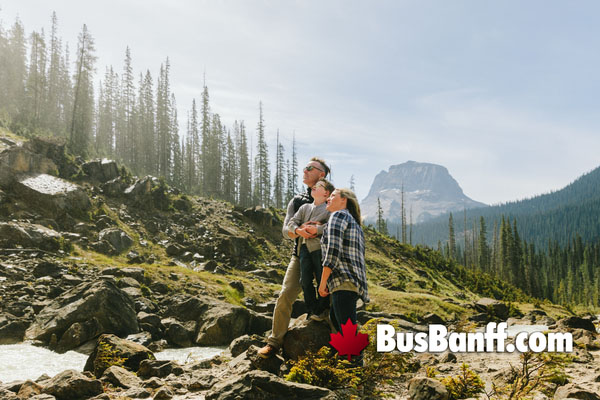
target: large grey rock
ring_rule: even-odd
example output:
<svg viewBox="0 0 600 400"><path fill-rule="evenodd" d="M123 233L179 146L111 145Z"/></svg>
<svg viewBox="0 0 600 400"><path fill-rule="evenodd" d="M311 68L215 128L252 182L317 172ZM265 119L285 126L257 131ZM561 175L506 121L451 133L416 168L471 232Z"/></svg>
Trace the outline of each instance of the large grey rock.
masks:
<svg viewBox="0 0 600 400"><path fill-rule="evenodd" d="M88 321L95 320L97 334L104 333L112 333L123 336L139 331L133 300L119 289L112 282L103 280L98 282L81 284L60 296L38 314L35 321L27 330L25 335L27 339L38 340L48 343L54 334L57 339L61 339L63 335L72 325L77 323L85 325ZM79 337L84 342L95 337Z"/></svg>
<svg viewBox="0 0 600 400"><path fill-rule="evenodd" d="M247 372L251 370L262 370L278 375L281 367L285 360L281 356L277 355L273 357L265 358L258 355L259 347L252 345L246 350L229 363L229 367L239 372Z"/></svg>
<svg viewBox="0 0 600 400"><path fill-rule="evenodd" d="M592 332L596 333L596 329L591 319L589 318L584 318L573 316L559 320L557 323L559 327L571 330L574 329L583 329Z"/></svg>
<svg viewBox="0 0 600 400"><path fill-rule="evenodd" d="M154 360L149 359L141 361L141 362L137 371L137 375L146 379L153 377L164 378L172 374L178 376L184 373L183 369L177 362L169 360Z"/></svg>
<svg viewBox="0 0 600 400"><path fill-rule="evenodd" d="M101 380L109 382L115 386L124 388L128 389L134 387L140 387L142 384L142 380L137 376L133 373L119 366L113 365L106 369L103 374Z"/></svg>
<svg viewBox="0 0 600 400"><path fill-rule="evenodd" d="M258 346L264 344L264 338L254 334L252 335L244 335L239 337L232 341L229 347L229 350L233 357L236 357L246 351L251 345Z"/></svg>
<svg viewBox="0 0 600 400"><path fill-rule="evenodd" d="M114 365L119 366L131 371L136 372L140 367L140 363L146 360L155 360L154 354L146 347L128 340L110 334L106 334L100 336L93 351L88 358L83 371L90 371L97 377L101 377L108 368Z"/></svg>
<svg viewBox="0 0 600 400"><path fill-rule="evenodd" d="M317 399L335 399L334 394L329 390L324 388L303 384L285 381L285 380L265 371L251 371L241 376L236 375L215 384L212 388L206 395L207 400L245 399L250 400L265 400L296 399L300 400Z"/></svg>
<svg viewBox="0 0 600 400"><path fill-rule="evenodd" d="M559 387L555 393L554 399L558 400L563 399L570 399L593 400L600 400L600 385L596 384L580 384L572 383Z"/></svg>
<svg viewBox="0 0 600 400"><path fill-rule="evenodd" d="M119 229L115 228L108 228L103 230L99 234L99 240L102 241L106 240L109 244L110 243L117 252L117 253L121 253L126 250L132 246L134 242L132 238L123 231Z"/></svg>
<svg viewBox="0 0 600 400"><path fill-rule="evenodd" d="M44 385L44 392L53 395L59 400L73 400L86 399L103 393L103 388L100 380L95 379L91 379L79 372L74 370L67 370L60 373L48 381Z"/></svg>
<svg viewBox="0 0 600 400"><path fill-rule="evenodd" d="M447 389L442 383L435 379L423 377L418 377L410 380L408 387L408 395L411 400L447 400L449 396Z"/></svg>
<svg viewBox="0 0 600 400"><path fill-rule="evenodd" d="M5 318L0 315L0 345L5 344L14 344L22 342L26 330L29 325L29 323L25 320L12 317L10 318Z"/></svg>
<svg viewBox="0 0 600 400"><path fill-rule="evenodd" d="M209 310L204 313L198 323L198 327L195 342L199 345L209 346L222 345L229 345L232 340L246 333L250 320L250 312L244 308L224 303L213 305Z"/></svg>
<svg viewBox="0 0 600 400"><path fill-rule="evenodd" d="M86 192L79 186L75 184L54 176L46 174L24 174L17 177L13 189L26 203L36 208L47 216L56 217L66 213L77 216L82 215L91 207L91 202Z"/></svg>
<svg viewBox="0 0 600 400"><path fill-rule="evenodd" d="M83 164L82 168L85 173L91 178L97 181L102 182L106 182L116 178L119 176L119 170L116 162L112 160L104 159L96 159Z"/></svg>
<svg viewBox="0 0 600 400"><path fill-rule="evenodd" d="M474 305L476 310L482 313L492 313L496 317L503 320L507 319L509 315L509 310L508 306L504 303L500 301L489 298L480 298Z"/></svg>
<svg viewBox="0 0 600 400"><path fill-rule="evenodd" d="M330 328L328 322L318 321L314 321L310 319L306 320L306 314L295 320L285 336L282 348L284 357L296 360L308 351L316 352L322 347L327 345L330 340Z"/></svg>
<svg viewBox="0 0 600 400"><path fill-rule="evenodd" d="M49 251L56 251L60 249L61 245L61 236L58 232L40 225L21 222L0 222L0 247L10 248L20 246L24 248L37 248Z"/></svg>
<svg viewBox="0 0 600 400"><path fill-rule="evenodd" d="M16 176L23 173L40 173L58 175L58 169L55 163L43 155L37 154L22 146L14 145L0 152L0 186L5 188L10 186L16 182Z"/></svg>
<svg viewBox="0 0 600 400"><path fill-rule="evenodd" d="M35 396L43 393L43 386L37 383L30 380L26 380L21 386L17 394L20 399L29 399Z"/></svg>

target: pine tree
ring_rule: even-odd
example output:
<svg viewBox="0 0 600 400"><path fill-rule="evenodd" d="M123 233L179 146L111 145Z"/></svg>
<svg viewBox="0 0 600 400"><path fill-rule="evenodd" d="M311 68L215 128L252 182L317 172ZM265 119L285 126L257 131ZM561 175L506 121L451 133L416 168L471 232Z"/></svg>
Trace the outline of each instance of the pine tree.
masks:
<svg viewBox="0 0 600 400"><path fill-rule="evenodd" d="M209 175L213 173L211 170L210 137L211 133L210 128L210 119L209 96L207 85L204 85L202 96L201 119L202 117L201 130L201 135L202 139L201 144L202 168L202 193L207 196L210 196L210 184L211 180Z"/></svg>
<svg viewBox="0 0 600 400"><path fill-rule="evenodd" d="M286 199L285 203L287 204L295 195L299 191L297 183L298 167L297 154L295 136L294 132L292 143L292 155L291 159L287 173L287 182Z"/></svg>
<svg viewBox="0 0 600 400"><path fill-rule="evenodd" d="M45 104L47 95L46 59L47 59L45 39L44 39L43 29L41 33L33 32L30 37L30 48L29 67L26 80L25 89L25 103L20 120L35 128L40 127L44 119Z"/></svg>
<svg viewBox="0 0 600 400"><path fill-rule="evenodd" d="M144 174L148 174L157 175L158 171L158 166L156 157L157 151L156 145L157 141L157 137L155 115L155 105L152 75L148 69L144 76L143 80L140 84L138 100L138 107L139 125L141 149L141 160L142 170Z"/></svg>
<svg viewBox="0 0 600 400"><path fill-rule="evenodd" d="M170 175L171 161L171 145L172 141L171 134L171 121L170 96L170 89L169 76L170 66L168 57L165 64L161 64L159 80L157 85L156 116L157 144L157 160L158 164L157 169L158 175L167 179Z"/></svg>
<svg viewBox="0 0 600 400"><path fill-rule="evenodd" d="M386 221L384 217L384 212L381 206L380 198L378 196L377 201L377 220L376 225L377 227L377 231L385 235L387 235L388 234L387 229L387 225Z"/></svg>
<svg viewBox="0 0 600 400"><path fill-rule="evenodd" d="M179 133L179 127L176 103L175 95L171 93L169 106L172 111L170 125L170 137L172 138L171 145L171 151L173 163L171 170L172 174L170 178L170 184L179 189L183 188L184 179L183 160L182 148Z"/></svg>
<svg viewBox="0 0 600 400"><path fill-rule="evenodd" d="M49 58L49 64L47 76L48 80L47 87L47 97L45 111L45 123L49 130L56 136L61 130L61 125L60 121L61 111L60 103L59 99L61 66L60 62L61 58L61 42L57 35L58 27L58 20L55 12L53 12L51 22Z"/></svg>
<svg viewBox="0 0 600 400"><path fill-rule="evenodd" d="M402 182L401 191L401 215L402 237L402 243L407 243L407 223L406 218L405 199L404 186Z"/></svg>
<svg viewBox="0 0 600 400"><path fill-rule="evenodd" d="M85 24L79 36L77 52L76 71L74 78L75 85L73 99L73 113L72 111L69 145L74 154L85 156L87 153L92 130L94 105L93 84L93 80L94 64L96 60L94 53L95 49L94 45L94 41Z"/></svg>
<svg viewBox="0 0 600 400"><path fill-rule="evenodd" d="M354 175L351 175L349 183L349 187L354 193L355 191L355 179Z"/></svg>
<svg viewBox="0 0 600 400"><path fill-rule="evenodd" d="M244 122L242 121L239 125L239 137L237 153L239 158L239 204L244 207L248 207L251 205L252 193L252 179L250 165L250 158L248 152L248 143L245 130Z"/></svg>
<svg viewBox="0 0 600 400"><path fill-rule="evenodd" d="M455 235L454 230L453 217L452 213L450 213L448 226L449 231L448 248L447 255L449 259L455 259L456 253L456 248Z"/></svg>
<svg viewBox="0 0 600 400"><path fill-rule="evenodd" d="M0 109L4 109L10 117L15 117L18 115L23 105L23 101L27 69L26 62L26 44L25 31L21 21L17 19L8 34L6 45L6 54L0 62L0 76L2 77L0 89Z"/></svg>
<svg viewBox="0 0 600 400"><path fill-rule="evenodd" d="M236 182L237 170L237 159L235 151L234 141L232 139L230 132L228 132L225 144L224 155L225 153L223 168L223 198L231 203L235 203L237 198Z"/></svg>
<svg viewBox="0 0 600 400"><path fill-rule="evenodd" d="M277 131L276 154L275 175L273 185L273 198L275 207L280 208L284 208L284 190L285 186L284 161L284 148L279 139L279 131Z"/></svg>
<svg viewBox="0 0 600 400"><path fill-rule="evenodd" d="M269 163L268 156L268 149L265 137L265 128L262 107L262 101L259 105L259 122L257 126L257 153L255 157L255 171L254 198L256 202L264 207L270 206L270 195L271 191Z"/></svg>
<svg viewBox="0 0 600 400"><path fill-rule="evenodd" d="M480 228L478 244L478 260L479 268L486 272L490 270L489 255L489 247L487 241L487 229L484 217L482 215L480 218Z"/></svg>

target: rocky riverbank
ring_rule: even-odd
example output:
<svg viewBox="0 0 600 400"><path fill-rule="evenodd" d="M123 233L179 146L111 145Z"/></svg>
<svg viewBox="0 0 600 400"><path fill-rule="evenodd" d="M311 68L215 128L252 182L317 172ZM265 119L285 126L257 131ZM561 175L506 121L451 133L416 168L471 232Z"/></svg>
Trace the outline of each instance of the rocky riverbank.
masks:
<svg viewBox="0 0 600 400"><path fill-rule="evenodd" d="M460 376L464 362L481 378L488 394L496 387L513 387L522 361L517 353L415 354L413 368L388 380L378 377L377 391L366 383L357 389L320 387L283 380L294 360L327 344L331 330L327 322L307 321L303 302L299 300L293 305L293 322L280 355L265 361L256 354L271 329L272 313L292 244L281 237L282 212L258 207L243 209L218 200L183 195L154 177L135 177L111 160L76 160L65 153L63 144L50 140L34 139L21 143L13 138L0 138L0 345L27 341L59 353L74 350L88 357L85 368L24 381L6 382L0 375L0 398L39 399L170 399L250 399L379 397L382 393L398 399L446 399L450 394L442 379ZM593 318L562 318L569 312L549 304L516 306L474 294L434 256L374 235L368 237L368 264L375 266L368 274L375 304L358 310L361 325L372 319L393 323L405 332L427 331L427 324L440 323L455 331L483 328L488 321L508 320L510 324L544 325L553 331L572 331L577 343L574 356L563 364L559 378L547 379L531 393L531 398L598 398L600 375L597 365L599 344ZM193 346L228 346L222 355L198 362L180 363L155 359L154 353L166 348L183 348Z"/></svg>

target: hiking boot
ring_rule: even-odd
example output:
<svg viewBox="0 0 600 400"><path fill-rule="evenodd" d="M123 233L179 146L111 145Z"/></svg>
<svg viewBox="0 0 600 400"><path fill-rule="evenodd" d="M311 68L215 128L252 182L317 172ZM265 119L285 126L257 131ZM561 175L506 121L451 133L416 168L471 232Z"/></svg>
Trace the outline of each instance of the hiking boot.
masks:
<svg viewBox="0 0 600 400"><path fill-rule="evenodd" d="M258 355L263 358L267 359L272 357L275 356L278 351L278 349L269 344L267 344L257 352Z"/></svg>
<svg viewBox="0 0 600 400"><path fill-rule="evenodd" d="M329 310L325 310L318 314L311 314L309 318L315 321L324 321L328 319L329 315Z"/></svg>

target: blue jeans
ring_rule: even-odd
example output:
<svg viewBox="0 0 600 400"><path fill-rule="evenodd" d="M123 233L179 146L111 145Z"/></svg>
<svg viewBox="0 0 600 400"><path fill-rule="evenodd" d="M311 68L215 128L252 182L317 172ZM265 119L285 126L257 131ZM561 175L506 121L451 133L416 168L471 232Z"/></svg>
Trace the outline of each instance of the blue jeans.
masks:
<svg viewBox="0 0 600 400"><path fill-rule="evenodd" d="M301 284L304 296L304 300L310 314L319 314L325 310L329 305L329 299L321 297L315 289L313 282L313 276L315 277L318 289L320 283L322 271L321 256L321 251L319 250L309 252L307 247L304 243L300 248Z"/></svg>
<svg viewBox="0 0 600 400"><path fill-rule="evenodd" d="M338 332L342 332L341 325L346 323L349 318L355 325L357 320L356 309L356 303L358 299L358 293L352 291L340 290L335 292L331 293L331 301L330 320Z"/></svg>

